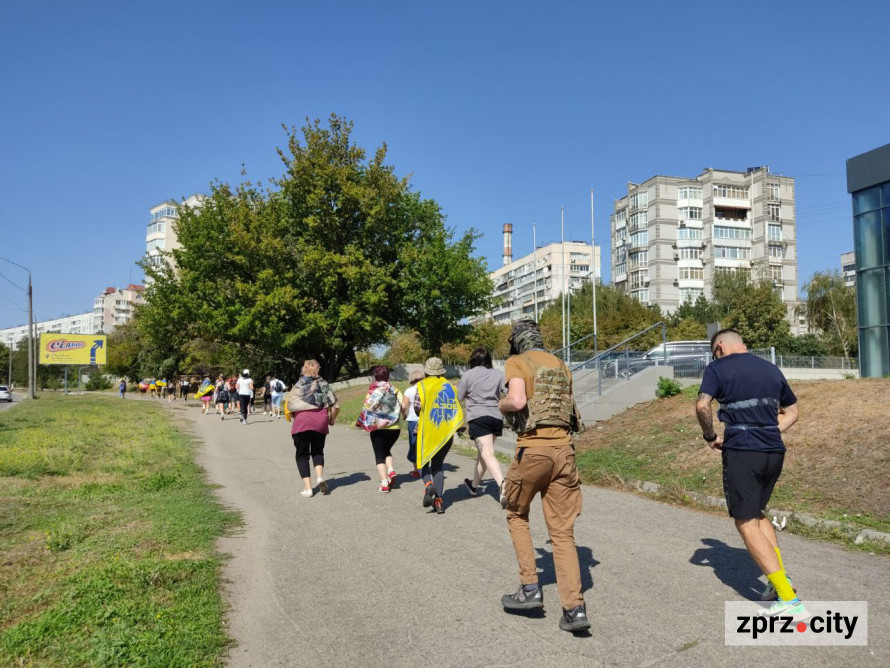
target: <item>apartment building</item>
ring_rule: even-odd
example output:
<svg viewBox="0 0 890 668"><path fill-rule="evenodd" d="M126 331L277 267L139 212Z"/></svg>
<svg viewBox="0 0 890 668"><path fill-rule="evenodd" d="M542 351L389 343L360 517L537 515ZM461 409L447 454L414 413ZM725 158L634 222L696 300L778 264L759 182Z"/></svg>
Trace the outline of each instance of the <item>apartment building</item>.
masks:
<svg viewBox="0 0 890 668"><path fill-rule="evenodd" d="M739 271L753 280L769 279L787 306L792 332L800 329L800 323L795 314L798 298L794 178L772 174L768 167L755 167L743 172L708 169L694 178L655 176L642 183L628 183L626 196L616 200L610 221L612 246L611 278L615 287L648 305L658 304L665 313L674 312L684 301L694 302L700 295L711 299L715 275Z"/></svg>
<svg viewBox="0 0 890 668"><path fill-rule="evenodd" d="M493 311L473 321L491 319L498 324L510 324L522 318L535 318L536 306L538 314L555 301L566 291L577 292L590 278L592 261L594 261L594 274L599 280L601 268L600 247L580 242L551 243L517 260L513 260L511 246L512 226L506 224L504 231L505 242L504 255L504 265L490 274L494 287L493 295L498 302Z"/></svg>
<svg viewBox="0 0 890 668"><path fill-rule="evenodd" d="M854 250L841 254L841 265L844 282L847 287L855 287L856 281L856 258Z"/></svg>
<svg viewBox="0 0 890 668"><path fill-rule="evenodd" d="M179 204L173 200L168 200L150 208L150 220L147 227L146 240L146 255L149 263L156 266L162 261L162 252L173 250L180 247L174 225L175 221L179 219ZM203 199L203 195L195 194L183 200L183 204L189 207L199 207Z"/></svg>
<svg viewBox="0 0 890 668"><path fill-rule="evenodd" d="M127 323L132 319L135 306L143 302L144 285L130 284L123 288L108 287L94 300L93 309L87 312L38 322L34 324L37 337L43 333L88 334L107 334L120 325ZM19 342L28 337L27 324L0 330L0 342L15 349Z"/></svg>

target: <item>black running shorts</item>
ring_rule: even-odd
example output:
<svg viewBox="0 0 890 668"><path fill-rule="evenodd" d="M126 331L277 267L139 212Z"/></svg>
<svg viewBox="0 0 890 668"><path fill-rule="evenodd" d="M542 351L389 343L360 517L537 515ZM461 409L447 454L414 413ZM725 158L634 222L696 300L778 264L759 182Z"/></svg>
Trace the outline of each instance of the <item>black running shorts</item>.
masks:
<svg viewBox="0 0 890 668"><path fill-rule="evenodd" d="M468 434L471 439L475 439L482 436L493 435L497 437L501 436L503 431L503 419L490 416L483 416L469 421L468 426Z"/></svg>
<svg viewBox="0 0 890 668"><path fill-rule="evenodd" d="M773 489L782 471L784 452L769 452L734 450L723 450L722 455L724 492L730 517L739 520L760 519L763 511L767 508Z"/></svg>

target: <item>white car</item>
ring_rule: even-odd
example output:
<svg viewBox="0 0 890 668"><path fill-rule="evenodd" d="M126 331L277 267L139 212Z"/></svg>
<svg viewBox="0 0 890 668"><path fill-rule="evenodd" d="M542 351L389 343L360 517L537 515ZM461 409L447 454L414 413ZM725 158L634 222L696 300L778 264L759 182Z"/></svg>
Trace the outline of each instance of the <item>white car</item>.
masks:
<svg viewBox="0 0 890 668"><path fill-rule="evenodd" d="M13 401L12 395L8 387L4 385L0 385L0 401L4 401L11 402Z"/></svg>

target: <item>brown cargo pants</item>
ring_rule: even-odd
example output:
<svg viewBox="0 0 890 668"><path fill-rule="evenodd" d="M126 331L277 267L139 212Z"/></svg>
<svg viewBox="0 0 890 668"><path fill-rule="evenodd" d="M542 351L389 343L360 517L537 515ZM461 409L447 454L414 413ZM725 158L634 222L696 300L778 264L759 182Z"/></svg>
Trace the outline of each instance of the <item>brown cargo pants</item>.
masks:
<svg viewBox="0 0 890 668"><path fill-rule="evenodd" d="M534 548L529 530L528 515L532 499L540 492L544 516L551 539L558 591L563 609L570 609L582 604L580 567L573 532L575 519L581 514L582 498L574 451L570 445L522 448L513 459L505 477L505 493L507 497L507 523L519 565L520 584L532 584L538 581Z"/></svg>

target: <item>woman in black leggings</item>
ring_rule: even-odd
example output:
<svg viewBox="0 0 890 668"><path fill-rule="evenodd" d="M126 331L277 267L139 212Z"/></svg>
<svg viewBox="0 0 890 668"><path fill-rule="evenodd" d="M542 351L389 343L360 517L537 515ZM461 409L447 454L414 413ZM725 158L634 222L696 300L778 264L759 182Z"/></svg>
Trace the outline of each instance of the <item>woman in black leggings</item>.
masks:
<svg viewBox="0 0 890 668"><path fill-rule="evenodd" d="M396 478L393 463L392 448L400 436L399 419L404 416L403 397L400 391L389 383L390 373L388 366L379 365L372 369L373 381L366 396L362 412L357 422L357 426L369 431L377 469L381 479L377 490L387 494L395 484Z"/></svg>
<svg viewBox="0 0 890 668"><path fill-rule="evenodd" d="M305 498L310 498L315 494L311 483L310 456L315 470L318 488L322 494L328 494L329 488L324 479L324 449L326 437L329 432L329 427L334 424L340 409L334 392L326 382L319 377L320 366L316 360L307 360L303 366L300 378L294 389L306 386L312 390L313 404L307 404L306 409L293 413L292 439L296 450L295 458L298 471L305 487L299 494Z"/></svg>

